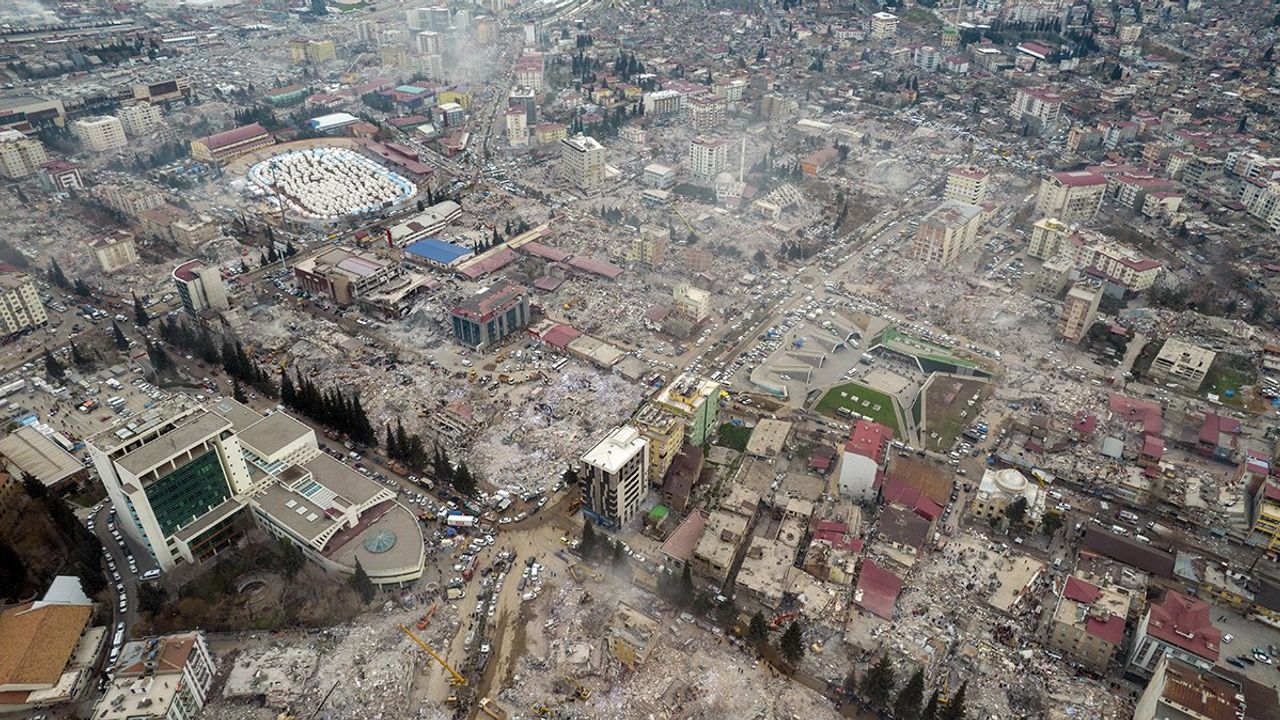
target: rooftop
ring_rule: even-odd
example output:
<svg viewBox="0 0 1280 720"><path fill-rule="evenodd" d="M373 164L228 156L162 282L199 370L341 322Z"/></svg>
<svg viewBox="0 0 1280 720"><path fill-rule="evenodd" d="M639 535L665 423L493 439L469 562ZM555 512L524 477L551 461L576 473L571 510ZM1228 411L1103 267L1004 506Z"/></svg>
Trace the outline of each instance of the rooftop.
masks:
<svg viewBox="0 0 1280 720"><path fill-rule="evenodd" d="M1222 633L1211 622L1209 605L1204 601L1169 590L1163 599L1150 605L1147 632L1152 636L1213 662L1217 661L1219 654L1219 645Z"/></svg>
<svg viewBox="0 0 1280 720"><path fill-rule="evenodd" d="M638 429L628 424L615 429L598 443L581 458L583 462L601 469L610 474L615 474L632 458L645 447L646 441L639 433Z"/></svg>
<svg viewBox="0 0 1280 720"><path fill-rule="evenodd" d="M52 685L58 681L88 624L94 608L90 605L56 604L37 607L32 602L8 608L0 613L0 638L5 639L0 645L0 688L16 685Z"/></svg>
<svg viewBox="0 0 1280 720"><path fill-rule="evenodd" d="M244 433L239 435L240 442L264 460L276 460L275 455L288 446L314 433L312 429L286 413L277 412L258 421L247 428Z"/></svg>
<svg viewBox="0 0 1280 720"><path fill-rule="evenodd" d="M118 465L135 476L141 476L174 457L230 428L230 422L216 414L202 410L179 420L180 424L168 432L153 438L138 448L120 457L117 461Z"/></svg>

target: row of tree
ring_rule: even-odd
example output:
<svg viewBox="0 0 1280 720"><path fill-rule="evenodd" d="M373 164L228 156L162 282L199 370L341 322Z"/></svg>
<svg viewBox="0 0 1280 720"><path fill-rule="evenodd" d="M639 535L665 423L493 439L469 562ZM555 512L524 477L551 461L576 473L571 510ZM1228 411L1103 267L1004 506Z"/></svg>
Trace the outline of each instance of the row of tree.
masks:
<svg viewBox="0 0 1280 720"><path fill-rule="evenodd" d="M962 684L955 694L945 701L936 689L925 702L925 683L923 671L918 669L900 689L896 688L896 671L886 654L858 680L852 670L845 679L844 690L848 695L856 695L878 711L890 711L896 720L964 720L966 715L965 702L967 683Z"/></svg>
<svg viewBox="0 0 1280 720"><path fill-rule="evenodd" d="M354 442L367 446L377 445L376 434L363 408L357 391L347 394L336 388L322 391L310 378L303 377L297 369L292 379L286 372L281 372L280 397L285 405L350 437Z"/></svg>
<svg viewBox="0 0 1280 720"><path fill-rule="evenodd" d="M450 485L464 496L472 496L476 491L476 479L464 461L459 461L456 467L449 459L446 451L436 444L431 463L432 474L438 484L443 485Z"/></svg>

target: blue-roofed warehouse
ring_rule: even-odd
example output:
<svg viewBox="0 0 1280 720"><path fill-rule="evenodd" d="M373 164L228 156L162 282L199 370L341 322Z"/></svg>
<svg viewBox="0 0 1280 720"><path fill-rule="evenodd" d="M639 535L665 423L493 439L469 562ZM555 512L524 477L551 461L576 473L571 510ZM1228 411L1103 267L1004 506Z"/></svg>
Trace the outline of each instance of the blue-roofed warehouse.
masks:
<svg viewBox="0 0 1280 720"><path fill-rule="evenodd" d="M456 245L433 238L426 238L412 243L404 248L405 260L441 269L452 269L474 254L471 249Z"/></svg>

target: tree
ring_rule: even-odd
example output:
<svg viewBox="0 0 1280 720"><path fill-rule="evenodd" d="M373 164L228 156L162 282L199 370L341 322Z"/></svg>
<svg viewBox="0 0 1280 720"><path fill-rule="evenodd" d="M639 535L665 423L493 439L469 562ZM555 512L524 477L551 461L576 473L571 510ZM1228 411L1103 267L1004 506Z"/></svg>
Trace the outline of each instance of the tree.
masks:
<svg viewBox="0 0 1280 720"><path fill-rule="evenodd" d="M476 491L476 482L465 462L461 462L454 476L452 483L455 489L465 496L472 496Z"/></svg>
<svg viewBox="0 0 1280 720"><path fill-rule="evenodd" d="M92 359L72 340L70 343L70 349L71 359L74 365L78 368L84 369L91 365Z"/></svg>
<svg viewBox="0 0 1280 720"><path fill-rule="evenodd" d="M676 594L677 603L682 607L688 608L692 603L696 594L692 579L690 566L686 563L683 568Z"/></svg>
<svg viewBox="0 0 1280 720"><path fill-rule="evenodd" d="M793 620L790 624L780 640L779 649L783 656L793 665L799 662L805 652L802 632L798 621Z"/></svg>
<svg viewBox="0 0 1280 720"><path fill-rule="evenodd" d="M71 284L56 260L51 260L50 266L48 270L48 274L50 281L58 287L65 290L69 288Z"/></svg>
<svg viewBox="0 0 1280 720"><path fill-rule="evenodd" d="M846 696L851 696L856 695L858 684L855 670L851 668L844 678L842 689Z"/></svg>
<svg viewBox="0 0 1280 720"><path fill-rule="evenodd" d="M939 692L935 689L931 695L929 700L921 714L922 720L937 720L939 708Z"/></svg>
<svg viewBox="0 0 1280 720"><path fill-rule="evenodd" d="M24 471L22 474L22 482L24 490L29 497L33 499L42 499L48 495L48 489L41 481L29 472Z"/></svg>
<svg viewBox="0 0 1280 720"><path fill-rule="evenodd" d="M768 629L767 624L761 612L757 611L751 618L748 630L748 638L754 643L758 645L762 643L767 639Z"/></svg>
<svg viewBox="0 0 1280 720"><path fill-rule="evenodd" d="M1011 527L1024 521L1026 517L1028 506L1027 500L1021 496L1005 507L1005 514L1009 521Z"/></svg>
<svg viewBox="0 0 1280 720"><path fill-rule="evenodd" d="M60 381L65 378L66 367L54 357L50 350L46 348L44 354L44 361L46 374L50 379Z"/></svg>
<svg viewBox="0 0 1280 720"><path fill-rule="evenodd" d="M967 681L962 684L960 688L947 704L945 708L938 714L938 720L963 720L965 716L965 710L964 705L967 686Z"/></svg>
<svg viewBox="0 0 1280 720"><path fill-rule="evenodd" d="M862 697L875 707L880 708L886 707L893 693L895 684L895 672L887 655L882 655L878 663L874 666L863 676L860 688Z"/></svg>
<svg viewBox="0 0 1280 720"><path fill-rule="evenodd" d="M900 691L893 705L893 715L898 720L916 720L921 716L924 690L924 676L922 670L918 669Z"/></svg>
<svg viewBox="0 0 1280 720"><path fill-rule="evenodd" d="M376 589L374 585L358 559L357 559L354 573L351 578L351 584L360 597L363 604L368 605L373 599L376 593Z"/></svg>
<svg viewBox="0 0 1280 720"><path fill-rule="evenodd" d="M233 397L237 402L244 403L248 403L249 400L247 395L238 380L233 380L232 388L233 392Z"/></svg>
<svg viewBox="0 0 1280 720"><path fill-rule="evenodd" d="M7 543L0 541L0 599L7 599L16 600L23 591L27 577L27 570L21 556Z"/></svg>
<svg viewBox="0 0 1280 720"><path fill-rule="evenodd" d="M133 304L135 320L135 324L139 327L144 327L148 326L151 319L148 313L135 292L133 295Z"/></svg>
<svg viewBox="0 0 1280 720"><path fill-rule="evenodd" d="M73 290L74 293L83 297L90 297L94 293L91 287L82 279L78 278L74 281Z"/></svg>
<svg viewBox="0 0 1280 720"><path fill-rule="evenodd" d="M1050 513L1044 515L1041 522L1041 530L1047 535L1051 537L1063 526L1064 522L1060 515Z"/></svg>
<svg viewBox="0 0 1280 720"><path fill-rule="evenodd" d="M596 553L598 548L599 540L594 528L594 524L588 519L584 523L580 546L580 551L582 556L587 559L591 559Z"/></svg>
<svg viewBox="0 0 1280 720"><path fill-rule="evenodd" d="M305 556L299 547L285 538L280 538L280 543L282 555L282 569L287 579L291 580L302 570L306 563Z"/></svg>
<svg viewBox="0 0 1280 720"><path fill-rule="evenodd" d="M562 481L566 488L572 488L577 486L578 482L578 478L576 470L570 464L566 469L562 475Z"/></svg>
<svg viewBox="0 0 1280 720"><path fill-rule="evenodd" d="M166 606L167 592L154 583L140 583L138 587L138 602L140 610L153 618Z"/></svg>
<svg viewBox="0 0 1280 720"><path fill-rule="evenodd" d="M627 556L621 542L614 542L612 554L612 564L615 570L622 570L626 568Z"/></svg>

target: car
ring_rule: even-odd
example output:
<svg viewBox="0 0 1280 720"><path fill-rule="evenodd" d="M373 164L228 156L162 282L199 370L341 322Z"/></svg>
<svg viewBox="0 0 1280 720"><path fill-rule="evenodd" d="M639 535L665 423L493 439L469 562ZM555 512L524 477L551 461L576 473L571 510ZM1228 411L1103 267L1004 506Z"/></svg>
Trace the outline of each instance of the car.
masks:
<svg viewBox="0 0 1280 720"><path fill-rule="evenodd" d="M1234 637L1232 634L1228 633L1223 635L1221 639L1222 643L1227 644L1231 643L1233 641Z"/></svg>

